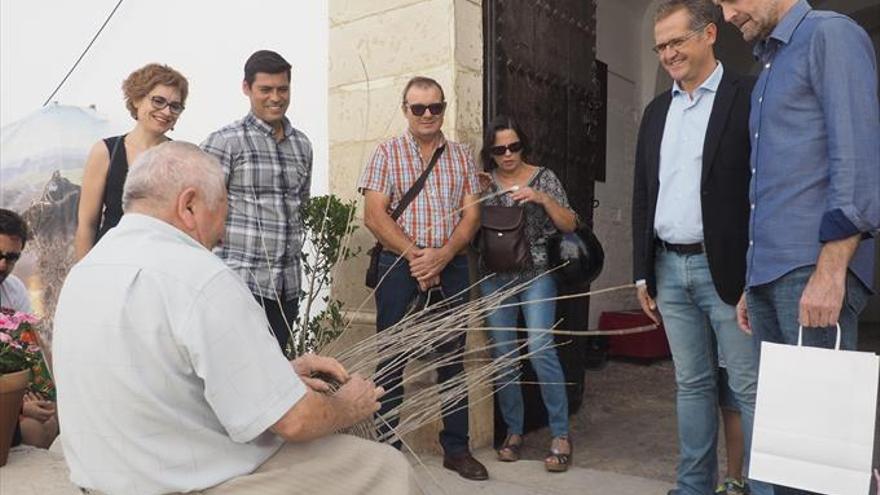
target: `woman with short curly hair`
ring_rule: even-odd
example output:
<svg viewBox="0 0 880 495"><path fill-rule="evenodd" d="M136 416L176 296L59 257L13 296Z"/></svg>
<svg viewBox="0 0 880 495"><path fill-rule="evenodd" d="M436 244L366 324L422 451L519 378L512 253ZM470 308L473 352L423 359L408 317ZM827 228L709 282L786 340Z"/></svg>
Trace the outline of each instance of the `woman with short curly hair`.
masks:
<svg viewBox="0 0 880 495"><path fill-rule="evenodd" d="M122 191L129 165L145 150L169 140L166 133L173 128L183 110L188 92L188 81L182 74L166 65L151 63L134 71L123 81L122 88L126 106L136 122L135 127L126 134L103 139L92 147L85 165L78 214L78 225L75 238L75 252L77 260L81 259L107 231L118 223L122 215Z"/></svg>

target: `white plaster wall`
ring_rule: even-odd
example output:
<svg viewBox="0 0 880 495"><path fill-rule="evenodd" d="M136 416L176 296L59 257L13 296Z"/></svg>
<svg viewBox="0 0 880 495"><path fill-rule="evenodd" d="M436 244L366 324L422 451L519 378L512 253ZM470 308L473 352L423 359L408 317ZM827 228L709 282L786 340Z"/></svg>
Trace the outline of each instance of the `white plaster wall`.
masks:
<svg viewBox="0 0 880 495"><path fill-rule="evenodd" d="M330 0L329 122L330 192L344 198L363 202L356 189L356 182L367 160L379 142L404 131L406 122L401 110L401 91L408 79L415 75L425 75L436 79L444 88L448 103L443 129L448 138L471 145L475 149L479 146L482 123L482 8L479 0L385 0L370 2L351 0ZM365 255L338 265L333 288L334 296L344 301L348 310L357 313L357 321L370 322L374 316L372 297L363 285L363 275L368 261ZM359 213L357 221L361 226L355 233L353 243L365 249L375 241L364 227Z"/></svg>
<svg viewBox="0 0 880 495"><path fill-rule="evenodd" d="M605 266L602 274L593 285L593 290L627 284L632 281L631 242L631 206L634 154L642 107L639 95L640 82L643 76L642 63L641 20L645 7L638 2L611 0L598 0L597 5L597 58L608 64L608 99L606 181L595 185L595 195L600 204L594 212L595 232L605 248ZM638 307L633 290L626 290L592 297L590 305L590 327L595 328L600 314L604 311L634 308Z"/></svg>

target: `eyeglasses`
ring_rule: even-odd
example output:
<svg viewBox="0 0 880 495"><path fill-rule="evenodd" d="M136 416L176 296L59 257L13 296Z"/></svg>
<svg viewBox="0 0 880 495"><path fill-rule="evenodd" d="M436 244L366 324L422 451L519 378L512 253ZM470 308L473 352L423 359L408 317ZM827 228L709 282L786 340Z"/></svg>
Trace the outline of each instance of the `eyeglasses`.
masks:
<svg viewBox="0 0 880 495"><path fill-rule="evenodd" d="M167 107L169 108L171 113L175 115L180 115L185 108L183 104L179 102L175 101L169 101L165 98L161 96L151 96L150 99L151 103L155 110L161 110Z"/></svg>
<svg viewBox="0 0 880 495"><path fill-rule="evenodd" d="M686 42L696 35L702 32L709 24L705 24L681 37L670 40L664 43L658 44L651 49L656 54L660 55L668 48L676 51L682 47Z"/></svg>
<svg viewBox="0 0 880 495"><path fill-rule="evenodd" d="M4 252L0 251L0 260L6 260L10 263L16 262L21 256L21 252Z"/></svg>
<svg viewBox="0 0 880 495"><path fill-rule="evenodd" d="M516 141L505 146L505 145L492 146L489 150L492 155L499 156L503 156L508 150L512 153L517 153L523 149L523 145L521 141Z"/></svg>
<svg viewBox="0 0 880 495"><path fill-rule="evenodd" d="M415 116L423 116L428 109L433 116L441 115L444 111L446 106L446 102L441 102L439 103L434 103L426 105L424 104L411 104L407 103L406 105Z"/></svg>

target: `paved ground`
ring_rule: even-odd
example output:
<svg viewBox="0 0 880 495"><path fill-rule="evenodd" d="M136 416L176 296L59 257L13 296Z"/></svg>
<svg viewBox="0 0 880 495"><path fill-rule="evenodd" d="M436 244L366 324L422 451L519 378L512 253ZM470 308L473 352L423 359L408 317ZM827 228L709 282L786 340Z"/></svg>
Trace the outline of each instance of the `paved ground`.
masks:
<svg viewBox="0 0 880 495"><path fill-rule="evenodd" d="M575 467L566 473L552 474L544 472L541 460L549 443L549 434L545 428L525 436L524 460L516 463L496 463L492 449L484 449L475 453L490 469L490 482L469 482L442 468L439 457L422 458L425 466L416 468L427 495L465 494L495 494L514 495L541 494L664 495L673 484L676 460L676 436L674 414L674 372L671 362L637 363L613 361L604 370L586 374L586 405L571 420L571 430L575 448L573 460ZM74 495L80 493L67 483L67 471L59 457L51 453L25 447L12 450L8 466L0 468L0 495ZM860 335L860 348L880 353L880 327L874 327ZM876 457L880 464L880 453Z"/></svg>
<svg viewBox="0 0 880 495"><path fill-rule="evenodd" d="M476 457L489 466L491 479L485 483L465 480L443 468L439 457L426 460L427 468L417 467L417 472L426 495L479 494L494 495L574 495L664 495L671 487L670 483L614 473L578 467L573 468L565 473L546 473L542 462L525 460L514 463L499 463L494 461L494 451L485 449L476 453Z"/></svg>
<svg viewBox="0 0 880 495"><path fill-rule="evenodd" d="M423 458L424 465L416 468L418 477L426 495L482 494L491 495L566 495L574 493L585 495L642 495L665 494L670 485L664 482L576 467L565 473L549 474L544 471L543 464L535 461L522 461L512 464L493 463L494 450L484 449L476 453L477 457L490 466L492 478L485 482L475 482L462 479L456 474L443 468L439 457ZM19 495L81 495L67 480L67 470L60 455L28 447L20 447L13 450L7 465L0 469L0 494Z"/></svg>
<svg viewBox="0 0 880 495"><path fill-rule="evenodd" d="M674 388L671 363L666 361L647 365L631 363L612 362L602 372L588 373L585 407L572 419L571 430L575 447L574 466L568 473L546 473L541 462L549 442L549 433L544 429L527 435L523 461L512 463L498 463L491 448L476 452L477 457L488 466L491 478L490 482L470 482L443 468L439 457L422 457L423 466L418 467L417 472L427 495L466 494L470 493L509 495L544 494L663 495L672 486L675 460L673 404L671 398ZM8 465L0 469L0 494L33 495L71 495L79 493L67 481L67 470L58 454L20 446L12 451Z"/></svg>
<svg viewBox="0 0 880 495"><path fill-rule="evenodd" d="M540 494L665 495L674 484L677 449L674 409L674 370L670 360L647 363L612 361L601 371L587 373L585 402L579 413L571 418L570 431L574 445L573 469L566 473L546 473L542 461L550 442L550 433L546 428L527 434L522 452L524 460L516 463L502 463L495 460L494 451L488 449L477 452L476 456L488 467L491 479L489 483L466 481L443 469L439 457L423 459L429 468L417 470L429 495L478 493L519 495ZM440 479L441 488L430 478L429 473Z"/></svg>
<svg viewBox="0 0 880 495"><path fill-rule="evenodd" d="M587 373L585 380L586 394L583 407L570 421L570 428L575 451L574 464L581 467L665 481L674 483L677 448L674 403L674 370L670 360L647 364L613 361L601 371ZM524 458L542 460L550 442L550 432L545 428L527 435L525 439Z"/></svg>
<svg viewBox="0 0 880 495"><path fill-rule="evenodd" d="M549 432L540 430L527 435L523 461L512 463L498 463L491 448L476 452L477 457L487 465L492 479L488 482L470 482L443 468L439 457L422 457L423 466L418 467L417 472L427 495L466 494L470 493L509 495L544 494L663 495L672 486L675 458L673 413L670 398L673 389L671 364L667 361L648 365L614 362L600 372L588 373L586 405L578 415L572 418L572 435L575 446L574 467L567 473L546 473L541 461L549 442ZM67 470L58 454L20 446L12 451L8 465L0 469L0 494L33 495L71 495L79 493L67 482Z"/></svg>

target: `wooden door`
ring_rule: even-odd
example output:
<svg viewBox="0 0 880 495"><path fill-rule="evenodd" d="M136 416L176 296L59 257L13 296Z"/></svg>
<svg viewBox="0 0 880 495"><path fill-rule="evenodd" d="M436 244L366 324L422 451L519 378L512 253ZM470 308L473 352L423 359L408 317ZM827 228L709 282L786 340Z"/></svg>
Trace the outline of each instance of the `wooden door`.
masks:
<svg viewBox="0 0 880 495"><path fill-rule="evenodd" d="M531 141L532 151L529 162L552 169L565 186L571 204L585 224L592 225L594 181L605 181L605 118L607 66L595 60L596 32L596 0L484 0L484 126L500 113L516 118ZM582 403L585 338L566 338L557 340L562 345L558 350L566 372L566 381L575 384L569 387L570 411L576 411ZM559 302L557 310L565 329L586 330L588 320L588 300L582 299ZM524 393L527 404L526 423L533 426L546 423L546 418L537 387L525 386ZM533 371L528 369L525 380L535 381Z"/></svg>

